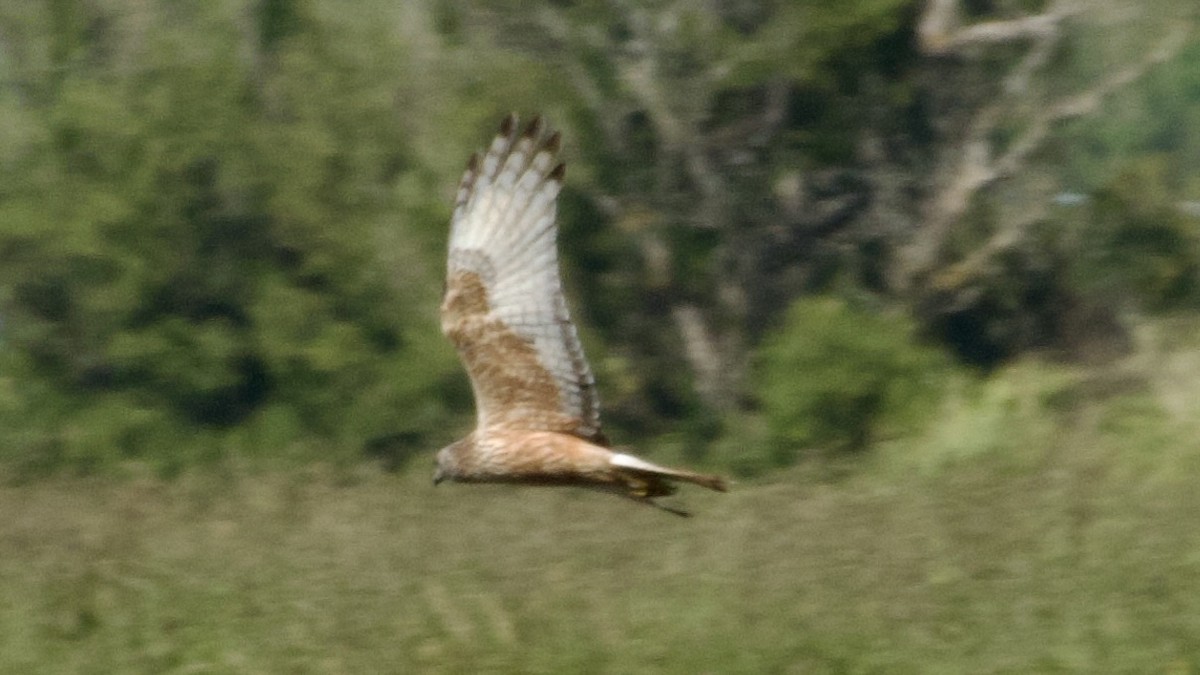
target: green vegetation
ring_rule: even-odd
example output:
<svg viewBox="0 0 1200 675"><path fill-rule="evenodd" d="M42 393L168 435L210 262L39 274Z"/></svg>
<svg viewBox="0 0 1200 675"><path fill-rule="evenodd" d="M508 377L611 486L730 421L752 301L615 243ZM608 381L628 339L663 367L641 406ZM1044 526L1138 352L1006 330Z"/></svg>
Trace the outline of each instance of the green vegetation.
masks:
<svg viewBox="0 0 1200 675"><path fill-rule="evenodd" d="M1070 368L1047 373L1035 363L1017 364L935 413L925 433L888 442L851 477L830 484L815 477L813 460L718 496L694 490L681 495L698 514L688 522L596 493L479 486L429 488L426 470L390 475L365 467L258 473L235 464L174 479L54 479L0 491L0 670L16 672L579 672L1191 672L1200 666L1200 548L1197 437L1200 366L1193 323L1147 337L1147 357L1102 380Z"/></svg>
<svg viewBox="0 0 1200 675"><path fill-rule="evenodd" d="M843 301L829 298L799 300L785 315L783 325L766 339L759 355L757 390L770 432L769 444L777 450L776 464L789 465L796 459L787 455L804 448L825 447L837 450L861 450L889 435L912 433L934 408L950 370L948 360L936 350L915 344L915 328L902 317L887 316L852 307Z"/></svg>
<svg viewBox="0 0 1200 675"><path fill-rule="evenodd" d="M6 401L0 456L34 471L62 468L85 472L135 458L169 471L227 453L270 456L312 437L326 439L320 455L403 454L451 419L445 401L456 400L447 381L455 363L432 321L405 318L433 316L438 285L437 267L407 260L433 250L428 241L443 228L438 195L400 200L394 186L412 162L401 121L390 107L401 55L364 65L362 53L342 53L341 31L369 39L363 26L327 18L318 26L270 15L262 19L263 36L255 59L238 58L244 43L226 17L198 4L170 14L144 11L146 44L130 46L115 27L86 29L109 15L61 2L58 11L78 22L40 36L69 41L58 61L18 63L16 75L53 67L64 76L37 80L27 103L8 113L31 130L4 169L7 195L0 206L5 366L19 393ZM134 64L132 73L115 66L122 58ZM34 21L39 13L29 9L17 21ZM379 58L396 51L374 43ZM37 46L36 29L21 44Z"/></svg>
<svg viewBox="0 0 1200 675"><path fill-rule="evenodd" d="M332 0L53 1L0 3L0 672L1193 672L1200 669L1200 451L1200 16L1190 0L1098 0L1081 13L1022 22L1071 3L948 1L637 3L570 0L542 3L363 0L351 12ZM645 453L739 476L730 495L682 493L699 517L688 522L591 492L428 486L430 453L471 424L471 390L436 321L450 199L464 161L506 111L542 112L563 134L568 173L560 204L563 281L601 389L608 435ZM940 25L927 14L935 5L957 9Z"/></svg>
<svg viewBox="0 0 1200 675"><path fill-rule="evenodd" d="M1183 200L1183 192L1174 184L1164 155L1152 155L1138 161L1097 193L1094 204L1085 213L1089 225L1075 236L1087 238L1081 245L1083 263L1079 265L1091 289L1154 310L1188 307L1195 310L1200 299L1197 286L1200 273L1200 231L1196 227L1196 216L1186 216L1178 206Z"/></svg>
<svg viewBox="0 0 1200 675"><path fill-rule="evenodd" d="M608 2L560 3L541 11L501 3L365 3L353 14L302 1L152 4L62 1L0 9L0 320L0 458L26 478L63 470L84 474L143 463L166 475L228 456L253 461L383 458L391 467L446 440L469 418L469 391L435 319L449 197L463 160L505 109L541 110L566 132L570 182L562 197L563 272L602 387L611 434L742 470L749 466L721 432L765 425L766 467L786 464L816 448L837 451L916 431L948 365L935 349L986 369L1043 347L1073 357L1099 323L1120 343L1142 311L1194 310L1200 257L1194 214L1179 209L1198 198L1193 134L1200 49L1189 43L1159 68L1131 81L1120 106L1064 126L1037 165L1087 189L1086 205L1045 214L1016 238L1004 191L978 196L971 212L943 237L899 216L924 213L922 168L960 142L935 132L987 94L929 85L938 68L913 49L914 9L899 0L860 0L839 5L729 3L716 12L661 6L657 19ZM1080 21L1043 77L1087 90L1097 62L1141 57L1135 45L1114 49L1099 27ZM902 279L902 249L925 237L942 237L940 267ZM813 293L864 299L860 308L805 318ZM1058 151L1066 143L1090 150L1077 156ZM995 134L1020 134L1016 120Z"/></svg>

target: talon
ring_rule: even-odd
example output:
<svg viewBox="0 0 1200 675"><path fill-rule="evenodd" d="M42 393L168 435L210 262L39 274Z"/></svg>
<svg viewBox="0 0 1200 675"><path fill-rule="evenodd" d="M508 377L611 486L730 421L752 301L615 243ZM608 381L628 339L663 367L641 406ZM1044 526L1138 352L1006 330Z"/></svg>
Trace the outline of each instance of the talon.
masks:
<svg viewBox="0 0 1200 675"><path fill-rule="evenodd" d="M642 481L630 481L628 484L628 489L631 496L640 499L648 498L649 494L649 483Z"/></svg>

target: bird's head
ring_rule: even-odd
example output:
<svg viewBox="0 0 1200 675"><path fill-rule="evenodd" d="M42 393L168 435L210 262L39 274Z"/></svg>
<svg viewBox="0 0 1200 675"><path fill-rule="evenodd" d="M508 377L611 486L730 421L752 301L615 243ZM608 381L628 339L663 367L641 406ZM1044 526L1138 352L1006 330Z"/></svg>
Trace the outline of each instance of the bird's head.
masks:
<svg viewBox="0 0 1200 675"><path fill-rule="evenodd" d="M460 440L445 447L439 450L436 456L436 465L433 477L433 485L437 485L445 480L454 480L458 473L458 464L457 453L459 446L464 442Z"/></svg>
<svg viewBox="0 0 1200 675"><path fill-rule="evenodd" d="M433 475L432 482L435 487L445 480L445 474L440 465L436 467Z"/></svg>
<svg viewBox="0 0 1200 675"><path fill-rule="evenodd" d="M446 457L448 448L444 448L436 454L436 464L432 480L434 486L436 486L448 478L450 473L447 467L448 462Z"/></svg>

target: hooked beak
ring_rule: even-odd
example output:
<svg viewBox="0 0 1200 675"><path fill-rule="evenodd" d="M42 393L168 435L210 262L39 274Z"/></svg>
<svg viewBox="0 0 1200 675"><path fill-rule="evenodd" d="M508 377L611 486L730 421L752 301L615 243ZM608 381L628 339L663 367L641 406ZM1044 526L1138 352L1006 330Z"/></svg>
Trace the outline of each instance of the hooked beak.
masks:
<svg viewBox="0 0 1200 675"><path fill-rule="evenodd" d="M435 471L432 478L432 482L435 487L442 482L445 478L445 477L439 466Z"/></svg>

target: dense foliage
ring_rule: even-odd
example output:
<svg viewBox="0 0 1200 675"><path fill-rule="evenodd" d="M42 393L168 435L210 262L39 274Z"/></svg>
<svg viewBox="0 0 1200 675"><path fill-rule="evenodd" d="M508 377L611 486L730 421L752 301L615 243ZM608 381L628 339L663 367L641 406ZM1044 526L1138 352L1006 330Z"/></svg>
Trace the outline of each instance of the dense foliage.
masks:
<svg viewBox="0 0 1200 675"><path fill-rule="evenodd" d="M318 438L335 453L355 448L387 452L436 437L460 386L449 382L453 362L429 319L436 275L389 271L380 247L410 249L389 259L397 263L427 247L421 233L439 227L440 213L423 201L400 202L394 185L413 164L391 96L400 71L393 59L363 62L340 33L366 38L363 25L256 17L257 39L238 34L229 18L202 2L135 17L153 22L135 37L118 11L60 2L46 17L33 10L18 18L33 24L11 74L42 75L10 88L9 118L25 128L5 166L2 259L6 370L16 393L7 400L4 453L28 465L89 464L149 454L171 466L201 454L275 452L305 438ZM43 62L40 40L53 45Z"/></svg>
<svg viewBox="0 0 1200 675"><path fill-rule="evenodd" d="M780 462L803 455L806 447L861 447L896 427L927 370L950 367L929 347L913 347L918 332L963 362L990 368L1033 348L1073 356L1099 325L1119 345L1129 331L1124 312L1195 310L1200 262L1195 204L1200 197L1200 48L1193 39L1161 64L1124 84L1112 107L1064 125L1029 159L1030 177L978 192L963 218L943 233L925 229L926 199L938 186L924 175L960 144L964 118L1002 96L991 74L1023 59L1002 49L978 59L930 59L913 46L922 4L903 0L785 3L655 3L643 8L595 0L546 4L364 1L352 13L318 0L144 3L56 0L0 7L0 457L32 471L68 466L85 470L139 457L169 471L205 457L381 457L394 464L446 440L468 423L471 393L435 320L448 201L463 160L505 111L542 112L565 131L570 168L561 213L564 276L598 377L613 438L653 445L680 438L693 454L730 464L719 436L765 416ZM1103 66L1139 59L1139 44L1107 42L1103 20L1074 21L1033 91L1088 90ZM1145 36L1190 18L1183 9L1129 24L1130 35ZM1019 16L1030 2L972 5L970 21ZM903 270L904 247L928 241L936 254L930 269ZM1013 118L995 129L998 145L1038 122ZM840 297L870 297L869 309L850 309ZM830 299L793 304L814 292ZM1055 189L1080 198L1054 201Z"/></svg>
<svg viewBox="0 0 1200 675"><path fill-rule="evenodd" d="M761 348L755 390L760 394L770 435L768 442L779 465L791 464L798 449L820 447L838 450L862 450L881 437L919 430L921 420L928 418L949 371L947 361L936 350L914 343L914 327L903 317L880 314L853 307L837 299L804 299L794 304L785 315L783 325L769 336Z"/></svg>

